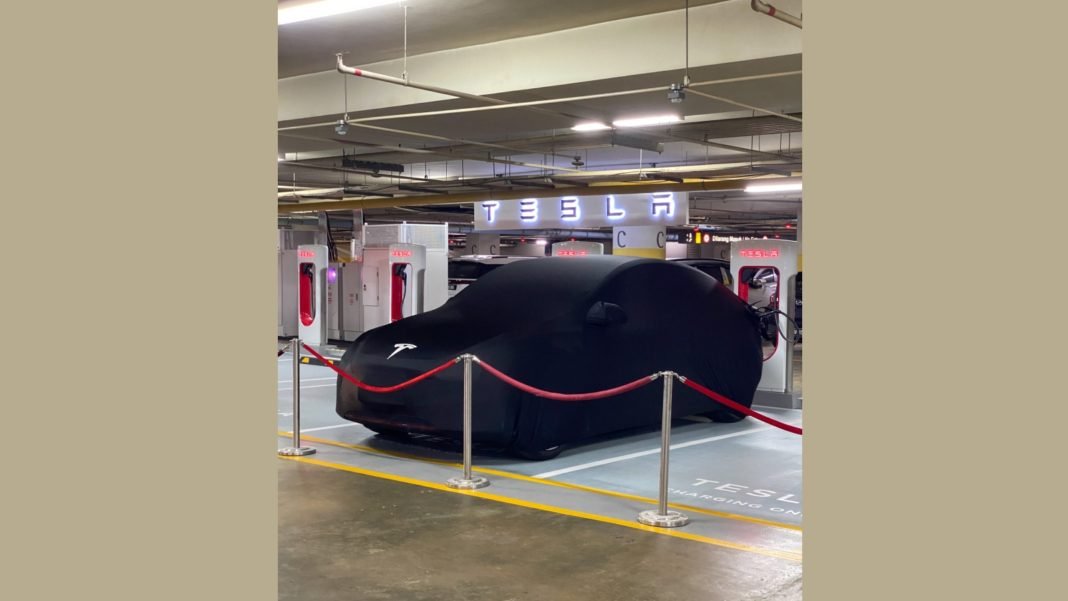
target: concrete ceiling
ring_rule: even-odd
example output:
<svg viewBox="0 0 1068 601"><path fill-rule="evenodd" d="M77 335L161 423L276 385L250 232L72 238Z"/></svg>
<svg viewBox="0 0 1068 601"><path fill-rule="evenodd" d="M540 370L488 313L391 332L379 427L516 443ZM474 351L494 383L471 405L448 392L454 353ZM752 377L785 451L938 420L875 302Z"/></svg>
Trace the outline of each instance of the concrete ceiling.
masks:
<svg viewBox="0 0 1068 601"><path fill-rule="evenodd" d="M349 66L400 76L402 10L389 5L322 20L282 26L279 32L279 155L279 193L300 190L316 199L403 198L408 205L420 194L463 193L529 189L534 194L552 194L550 176L590 184L646 180L649 171L682 170L687 181L801 172L802 123L700 96L697 91L798 118L802 116L800 30L749 10L749 0L690 1L690 76L693 83L774 74L772 78L693 87L680 105L668 102L666 87L683 79L684 1L624 0L586 3L581 10L559 0L409 0L409 70L413 80L511 102L562 98L652 88L656 91L517 108L385 119L381 116L488 106L482 103L339 74L333 69L335 52L347 49ZM750 219L786 223L796 217L800 204L799 192L758 200L737 192L692 195L694 223L748 223ZM600 132L574 132L570 128L581 120L613 121L622 117L673 113L686 119L675 125ZM399 164L404 171L376 171L342 164L342 153L350 159ZM344 136L333 130L343 111L353 120L376 118L351 126ZM410 209L370 209L383 218L411 218ZM776 7L799 14L801 0L778 0ZM465 207L453 206L449 221L462 223Z"/></svg>
<svg viewBox="0 0 1068 601"><path fill-rule="evenodd" d="M686 0L598 1L577 3L573 0L407 0L408 10L408 56L528 36L643 15L682 9ZM399 58L404 54L404 12L399 1L395 4L388 4L333 17L283 25L278 30L278 77L289 77L333 69L333 56L339 52L349 52L355 66ZM725 0L689 0L691 8ZM294 2L284 0L278 3L283 7Z"/></svg>

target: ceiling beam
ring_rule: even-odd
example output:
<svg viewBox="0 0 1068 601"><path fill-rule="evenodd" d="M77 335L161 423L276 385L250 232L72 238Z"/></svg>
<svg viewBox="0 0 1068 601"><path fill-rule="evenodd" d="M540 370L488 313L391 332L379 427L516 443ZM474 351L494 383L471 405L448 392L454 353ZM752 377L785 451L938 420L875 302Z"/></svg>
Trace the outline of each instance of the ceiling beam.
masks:
<svg viewBox="0 0 1068 601"><path fill-rule="evenodd" d="M289 213L412 206L426 206L440 204L471 203L486 200L512 200L530 197L530 190L493 190L495 191L404 197L389 199L357 199L332 202L316 202L282 205L278 206L278 213ZM631 194L655 191L660 192L680 192L744 190L751 178L684 183L658 184L637 183L627 184L592 185L588 187L561 188L554 190L553 196L604 194Z"/></svg>

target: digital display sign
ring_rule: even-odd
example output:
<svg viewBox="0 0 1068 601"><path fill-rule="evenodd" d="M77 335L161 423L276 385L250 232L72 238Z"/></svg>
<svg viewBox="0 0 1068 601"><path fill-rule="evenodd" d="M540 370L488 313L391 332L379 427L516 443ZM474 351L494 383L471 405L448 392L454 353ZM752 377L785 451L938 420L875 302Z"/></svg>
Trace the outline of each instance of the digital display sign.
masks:
<svg viewBox="0 0 1068 601"><path fill-rule="evenodd" d="M315 259L316 255L315 251L311 250L302 249L297 251L300 258L306 258Z"/></svg>
<svg viewBox="0 0 1068 601"><path fill-rule="evenodd" d="M751 248L747 249L739 249L739 256L747 258L776 258L780 256L779 249L768 249Z"/></svg>
<svg viewBox="0 0 1068 601"><path fill-rule="evenodd" d="M401 258L408 258L412 257L413 253L411 250L395 249L390 252L391 256Z"/></svg>
<svg viewBox="0 0 1068 601"><path fill-rule="evenodd" d="M560 249L555 252L555 256L584 256L588 255L588 250L564 249Z"/></svg>

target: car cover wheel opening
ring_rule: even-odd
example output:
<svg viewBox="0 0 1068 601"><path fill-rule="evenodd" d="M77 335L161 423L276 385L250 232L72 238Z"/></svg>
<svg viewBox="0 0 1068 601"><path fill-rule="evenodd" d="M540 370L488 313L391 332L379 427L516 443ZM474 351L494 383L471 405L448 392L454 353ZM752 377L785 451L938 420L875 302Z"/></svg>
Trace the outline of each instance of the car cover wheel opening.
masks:
<svg viewBox="0 0 1068 601"><path fill-rule="evenodd" d="M563 451L563 444L554 446L539 450L533 450L519 447L513 448L513 452L525 459L540 461L555 458Z"/></svg>
<svg viewBox="0 0 1068 601"><path fill-rule="evenodd" d="M740 421L746 417L745 415L726 408L715 410L700 414L709 418L713 421L719 423L732 423Z"/></svg>
<svg viewBox="0 0 1068 601"><path fill-rule="evenodd" d="M385 438L400 439L407 439L410 437L407 431L402 429L392 428L386 426L367 424L363 424L365 428L366 428Z"/></svg>

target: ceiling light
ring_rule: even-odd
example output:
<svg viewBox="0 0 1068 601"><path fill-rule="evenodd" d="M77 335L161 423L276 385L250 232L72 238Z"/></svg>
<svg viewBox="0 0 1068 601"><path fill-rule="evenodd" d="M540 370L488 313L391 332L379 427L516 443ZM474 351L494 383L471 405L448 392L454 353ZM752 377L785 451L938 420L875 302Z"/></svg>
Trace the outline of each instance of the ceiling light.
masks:
<svg viewBox="0 0 1068 601"><path fill-rule="evenodd" d="M548 244L548 241L544 239L537 239L536 242L537 245L544 246Z"/></svg>
<svg viewBox="0 0 1068 601"><path fill-rule="evenodd" d="M681 120L678 116L672 115L662 115L660 116L655 116L618 120L613 122L612 125L618 127L637 127L658 125L662 125L677 122Z"/></svg>
<svg viewBox="0 0 1068 601"><path fill-rule="evenodd" d="M610 129L610 126L603 123L595 122L588 123L582 123L570 128L574 131L596 131L601 130Z"/></svg>
<svg viewBox="0 0 1068 601"><path fill-rule="evenodd" d="M320 1L309 2L278 8L278 25L283 25L337 15L373 7L397 2L397 0L318 0Z"/></svg>
<svg viewBox="0 0 1068 601"><path fill-rule="evenodd" d="M338 123L335 127L335 130L338 135L346 135L348 130L347 125L347 113L345 118L338 121Z"/></svg>
<svg viewBox="0 0 1068 601"><path fill-rule="evenodd" d="M753 184L749 185L745 188L745 192L750 193L766 193L785 192L802 191L802 182L790 182L792 183L778 184Z"/></svg>

